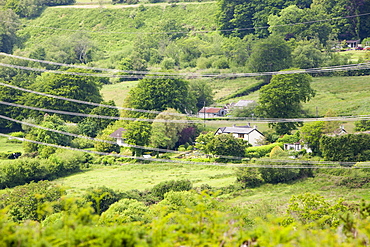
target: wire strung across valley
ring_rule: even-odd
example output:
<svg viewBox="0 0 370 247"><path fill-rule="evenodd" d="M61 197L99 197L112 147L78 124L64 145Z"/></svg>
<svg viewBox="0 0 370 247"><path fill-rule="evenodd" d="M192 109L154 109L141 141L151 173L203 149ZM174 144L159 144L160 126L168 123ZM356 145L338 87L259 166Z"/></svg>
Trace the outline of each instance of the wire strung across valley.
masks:
<svg viewBox="0 0 370 247"><path fill-rule="evenodd" d="M124 155L113 153L100 152L96 151L75 148L53 144L31 140L25 138L15 137L5 134L0 133L0 136L6 137L10 139L16 139L20 141L30 142L35 144L44 145L56 148L83 152L100 155L106 155L115 157L120 158L125 158L157 162L177 164L185 164L200 165L215 166L234 167L257 168L264 168L287 169L291 168L302 169L308 168L331 169L340 169L347 168L345 169L356 168L366 169L370 168L370 162L363 162L359 163L351 162L340 162L322 161L290 160L263 159L262 162L275 163L284 163L284 165L280 165L251 163L234 164L230 163L220 163L214 162L210 163L204 162L195 162L186 160L176 159L177 160L170 159L148 158L133 156ZM356 164L356 167L352 166ZM292 165L285 165L290 164Z"/></svg>

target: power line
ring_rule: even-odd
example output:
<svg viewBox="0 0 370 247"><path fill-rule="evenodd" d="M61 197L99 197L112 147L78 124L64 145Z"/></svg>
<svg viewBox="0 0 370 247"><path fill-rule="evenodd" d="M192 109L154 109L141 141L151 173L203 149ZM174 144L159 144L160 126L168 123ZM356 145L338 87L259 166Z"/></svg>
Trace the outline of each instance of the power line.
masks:
<svg viewBox="0 0 370 247"><path fill-rule="evenodd" d="M294 74L299 74L303 73L312 74L328 72L341 71L355 70L370 69L370 63L358 63L360 64L355 64L336 66L317 68L306 69L292 70L288 70L268 72L244 73L237 73L215 74L188 74L188 78L206 77L211 78L223 78L250 77L254 77L268 75ZM14 65L10 64L0 63L0 66L26 70L32 71L41 72L72 75L81 76L88 76L110 78L120 78L141 79L145 78L154 79L177 79L184 74L176 74L159 76L145 75L120 75L106 74L86 73L65 71L51 70L22 66Z"/></svg>
<svg viewBox="0 0 370 247"><path fill-rule="evenodd" d="M38 125L18 120L1 115L0 114L0 118L10 121L11 121L26 125L36 128L41 129L48 131L57 133L74 137L79 138L85 139L98 142L103 142L105 143L117 145L117 143L112 141L104 140L76 134L68 132L52 129ZM173 150L157 148L128 144L126 143L122 146L127 147L136 148L140 149L156 151L160 152L177 153L179 154L183 152L181 152Z"/></svg>
<svg viewBox="0 0 370 247"><path fill-rule="evenodd" d="M202 121L194 120L180 120L172 119L174 120L156 119L132 118L128 118L109 116L100 115L88 114L72 112L56 110L35 107L17 104L8 102L0 101L0 104L17 107L22 108L39 111L53 113L66 115L83 117L98 118L105 119L120 120L131 121L135 121L154 122L152 121L160 122L164 122L185 123L195 123L200 122Z"/></svg>
<svg viewBox="0 0 370 247"><path fill-rule="evenodd" d="M77 68L89 70L95 70L108 72L115 73L122 73L139 74L148 75L146 74L155 75L171 75L188 76L193 75L188 73L186 74L179 73L175 74L174 73L158 72L142 71L126 70L112 69L93 67L77 65L62 63L55 62L43 60L35 59L19 56L14 55L2 52L0 52L0 55L19 59L24 60L36 62L52 65L62 66L67 67ZM194 74L194 76L199 76L196 74Z"/></svg>
<svg viewBox="0 0 370 247"><path fill-rule="evenodd" d="M103 107L115 109L123 110L140 112L145 113L158 114L162 113L160 111L148 110L138 109L132 108L128 108L116 106L102 104L91 102L73 99L68 98L60 96L44 93L31 90L19 87L4 83L0 82L0 85L22 91L35 94L42 95L42 96L54 98L58 99L77 103L90 105L99 107ZM179 113L168 113L168 115L169 115L187 116L186 115Z"/></svg>
<svg viewBox="0 0 370 247"><path fill-rule="evenodd" d="M282 160L262 160L262 161L274 163L281 163L302 164L300 165L274 165L252 164L234 164L216 163L196 162L180 160L163 159L153 158L148 158L124 155L111 153L101 152L89 150L80 149L64 146L42 142L12 136L0 133L0 136L10 138L42 145L50 146L55 148L72 150L95 154L102 155L112 156L120 158L127 158L140 160L160 162L173 163L187 164L200 165L217 166L234 167L259 168L271 168L288 169L295 168L300 169L309 168L330 169L328 168L337 169L344 169L342 168L350 169L357 162L334 162L330 161L326 162L312 161L304 161ZM370 162L361 162L359 168L364 169L370 168Z"/></svg>
<svg viewBox="0 0 370 247"><path fill-rule="evenodd" d="M174 119L170 120L160 119L131 118L127 118L110 116L99 115L79 113L64 111L41 108L29 106L13 103L2 101L0 101L0 104L16 107L46 112L67 115L83 117L97 118L119 120L131 121L135 121L154 122L152 121L161 122L186 123L203 123L204 120L182 120ZM349 116L335 117L313 118L264 118L260 119L244 118L216 119L212 120L206 120L208 122L212 122L216 121L220 122L224 121L227 122L231 120L243 120L248 121L254 123L272 123L295 122L303 122L326 121L349 121L368 120L370 119L370 115L362 115L358 116Z"/></svg>
<svg viewBox="0 0 370 247"><path fill-rule="evenodd" d="M0 66L26 70L31 71L39 72L43 72L59 74L64 74L80 76L89 76L107 78L122 78L133 79L154 78L178 78L178 76L162 76L142 75L123 75L105 74L91 73L73 72L67 71L49 70L45 69L28 67L24 66L14 65L10 64L0 63Z"/></svg>

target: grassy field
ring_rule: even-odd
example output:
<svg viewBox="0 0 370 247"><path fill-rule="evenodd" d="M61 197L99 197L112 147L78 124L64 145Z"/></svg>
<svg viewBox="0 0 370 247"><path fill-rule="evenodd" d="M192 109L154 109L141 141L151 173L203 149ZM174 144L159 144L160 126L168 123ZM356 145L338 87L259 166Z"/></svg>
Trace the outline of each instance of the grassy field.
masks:
<svg viewBox="0 0 370 247"><path fill-rule="evenodd" d="M174 19L181 23L186 24L197 29L203 28L207 30L215 29L216 25L214 14L217 7L215 3L197 4L185 4L179 3L174 5L165 4L161 4L157 6L146 6L144 10L140 10L135 7L118 7L112 8L47 8L40 17L32 20L24 20L26 27L19 31L19 35L28 38L24 46L29 48L43 46L47 46L50 41L54 38L62 39L78 31L87 33L95 45L96 49L109 53L110 57L115 52L124 52L132 46L132 41L146 33L153 31L153 26L157 26L161 21Z"/></svg>
<svg viewBox="0 0 370 247"><path fill-rule="evenodd" d="M13 143L7 142L8 138L4 137L0 137L0 152L23 152L23 148L22 143Z"/></svg>
<svg viewBox="0 0 370 247"><path fill-rule="evenodd" d="M323 116L330 109L334 111L339 115L353 116L354 115L366 115L370 114L370 101L368 100L370 96L370 76L355 76L353 77L321 77L315 78L311 84L312 88L316 90L316 96L307 103L303 104L305 110L315 117L316 108L317 108L319 116Z"/></svg>
<svg viewBox="0 0 370 247"><path fill-rule="evenodd" d="M136 165L125 165L121 166L95 167L87 171L56 180L56 183L67 187L70 195L77 195L83 193L87 188L94 187L105 186L114 190L125 191L136 189L140 191L150 189L155 185L163 181L189 179L196 186L207 184L217 188L234 184L236 180L235 171L236 168L226 167L187 165L161 164L140 164ZM358 203L363 199L370 200L370 190L367 188L360 188L354 189L336 185L337 177L323 173L316 173L315 177L303 179L292 183L283 183L274 185L270 184L265 184L260 187L247 189L219 196L219 199L233 205L247 209L253 217L264 217L269 214L274 215L283 215L292 196L307 193L313 193L321 195L333 202L342 197L347 204Z"/></svg>
<svg viewBox="0 0 370 247"><path fill-rule="evenodd" d="M125 81L127 82L123 82L115 84L104 85L101 91L101 93L103 96L104 100L109 101L107 100L112 100L115 102L116 106L123 106L124 101L128 94L131 89L137 85L138 81Z"/></svg>
<svg viewBox="0 0 370 247"><path fill-rule="evenodd" d="M253 217L262 217L266 216L266 213L272 215L283 215L286 211L289 200L294 195L309 193L318 194L333 202L342 197L346 203L350 204L355 203L355 204L359 203L362 199L366 200L370 200L370 192L368 188L352 189L341 186L336 186L335 183L336 177L318 173L314 178L308 178L288 184L282 183L273 185L269 183L257 188L245 190L235 197L228 198L228 203L248 209Z"/></svg>
<svg viewBox="0 0 370 247"><path fill-rule="evenodd" d="M88 171L56 180L56 183L61 184L67 187L71 193L77 193L91 187L105 186L116 190L125 191L134 189L143 190L152 188L155 185L163 181L174 180L189 179L195 186L199 186L203 184L208 184L217 187L227 186L235 182L234 167L224 167L208 165L192 165L170 164L165 164L141 164L133 165L111 166L103 166L95 167Z"/></svg>

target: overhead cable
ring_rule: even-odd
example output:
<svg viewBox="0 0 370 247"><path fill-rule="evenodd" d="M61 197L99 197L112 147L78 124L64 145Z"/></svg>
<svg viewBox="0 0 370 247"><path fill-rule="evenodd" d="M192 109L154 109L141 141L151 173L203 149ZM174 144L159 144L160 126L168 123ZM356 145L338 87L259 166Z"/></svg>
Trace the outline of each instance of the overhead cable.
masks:
<svg viewBox="0 0 370 247"><path fill-rule="evenodd" d="M107 119L120 120L131 121L135 121L154 122L152 121L159 122L165 122L184 123L199 123L204 121L198 120L180 120L174 119L170 120L162 119L154 119L134 118L127 118L111 116L88 114L72 112L56 110L35 107L17 104L8 102L0 101L0 104L17 107L33 110L35 110L44 112L53 113L66 115L84 117L96 118Z"/></svg>
<svg viewBox="0 0 370 247"><path fill-rule="evenodd" d="M133 79L154 78L178 78L178 76L165 76L145 75L124 75L108 74L90 73L74 72L68 71L50 70L38 68L29 67L10 64L0 63L0 66L18 69L21 69L30 71L43 72L59 74L64 74L82 76L88 76L106 78L120 78Z"/></svg>
<svg viewBox="0 0 370 247"><path fill-rule="evenodd" d="M60 96L44 93L31 90L23 88L8 84L0 82L0 85L22 91L26 92L40 95L52 98L54 98L66 101L83 104L95 106L122 110L140 112L145 113L158 114L162 113L161 111L147 110L142 109L128 108L116 106L102 104L91 102L73 99L68 98ZM167 113L167 115L171 115L186 116L186 115L179 113Z"/></svg>
<svg viewBox="0 0 370 247"><path fill-rule="evenodd" d="M62 66L67 67L84 69L89 70L102 71L114 73L122 73L137 74L141 74L145 75L149 74L154 75L176 75L191 76L191 74L187 73L186 74L178 73L176 74L172 73L160 72L140 71L129 70L111 69L94 67L77 65L71 64L61 63L43 60L35 59L19 56L14 55L2 52L0 52L0 55L3 56L15 58L19 59L24 60L42 63L52 65ZM194 76L199 76L195 74L194 74Z"/></svg>
<svg viewBox="0 0 370 247"><path fill-rule="evenodd" d="M36 128L41 129L48 131L57 133L74 137L79 138L85 139L97 142L103 142L105 143L117 145L117 142L110 141L108 140L104 140L76 134L59 130L52 129L38 125L18 120L1 115L0 114L0 118L10 121L16 122L25 125ZM157 148L149 147L145 146L135 145L124 143L124 147L136 148L139 149L150 150L159 152L178 153L183 153L178 151L166 149Z"/></svg>
<svg viewBox="0 0 370 247"><path fill-rule="evenodd" d="M0 136L6 137L12 139L16 139L20 141L30 142L36 144L50 146L55 148L72 150L101 155L105 155L110 156L121 158L126 158L149 161L160 162L172 163L179 164L188 164L199 165L214 166L235 167L258 168L266 168L285 169L298 168L296 169L312 168L327 169L331 168L338 169L351 169L355 162L334 162L328 161L326 162L312 161L276 160L262 160L262 161L274 163L290 163L296 165L277 165L257 164L253 163L247 164L243 164L217 163L197 162L181 160L164 159L154 158L147 158L134 156L130 156L112 153L101 152L81 149L64 146L42 142L31 140L24 138L15 137L8 135L0 133ZM359 168L365 169L370 168L370 162L361 162Z"/></svg>
<svg viewBox="0 0 370 247"><path fill-rule="evenodd" d="M211 78L226 78L249 77L254 77L268 75L300 74L304 73L311 74L339 71L346 71L355 70L370 69L370 63L358 63L360 64L355 64L336 66L317 68L306 69L290 70L277 71L271 72L242 73L209 74L188 74L189 79L190 78L204 77ZM0 63L0 66L26 70L31 71L51 73L62 74L74 75L81 76L87 76L109 78L118 78L141 79L145 78L154 79L177 79L180 77L185 75L183 74L175 74L158 76L152 75L120 75L110 74L88 73L75 72L54 70L49 70L45 69L22 66L10 64Z"/></svg>
<svg viewBox="0 0 370 247"><path fill-rule="evenodd" d="M134 118L128 118L109 116L89 114L80 113L64 111L41 108L29 106L13 103L2 101L0 101L0 104L16 107L45 112L67 115L74 116L96 118L109 119L130 121L159 122L187 123L197 123L212 122L216 121L220 122L224 121L226 122L238 120L242 120L247 121L253 123L273 123L296 122L303 122L326 121L349 121L368 120L370 119L370 115L350 116L335 117L313 118L251 118L236 118L238 119L230 118L231 119L225 118L221 119L221 118L214 119L192 120L168 119L170 120L162 119L156 119Z"/></svg>

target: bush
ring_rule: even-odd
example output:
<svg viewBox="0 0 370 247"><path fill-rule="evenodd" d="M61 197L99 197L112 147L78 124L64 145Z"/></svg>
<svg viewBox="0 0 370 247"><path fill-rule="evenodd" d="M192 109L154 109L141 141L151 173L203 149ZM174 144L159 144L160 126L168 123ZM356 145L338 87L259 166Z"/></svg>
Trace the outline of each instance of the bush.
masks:
<svg viewBox="0 0 370 247"><path fill-rule="evenodd" d="M227 59L223 57L220 58L216 60L212 63L212 67L218 69L225 69L229 68L229 65Z"/></svg>
<svg viewBox="0 0 370 247"><path fill-rule="evenodd" d="M80 168L84 166L87 162L91 161L92 157L89 154L81 152L68 150L60 150L50 156L49 160L53 163L57 165L54 167L59 167L60 171L55 171L59 176L62 175L66 175L71 173L74 172L80 171Z"/></svg>
<svg viewBox="0 0 370 247"><path fill-rule="evenodd" d="M61 196L65 194L65 191L60 187L48 181L41 181L37 183L32 182L29 184L24 185L15 187L13 190L6 191L0 198L0 208L8 207L8 211L13 221L36 220L40 221L40 220L44 219L48 212L47 210L42 210L45 203L50 202L54 203L51 213L58 209L57 205Z"/></svg>
<svg viewBox="0 0 370 247"><path fill-rule="evenodd" d="M108 209L110 205L120 200L121 198L121 194L111 189L104 186L102 187L94 188L90 188L86 191L88 191L84 196L84 202L87 203L91 203L92 207L94 208L95 212L96 213L100 215Z"/></svg>
<svg viewBox="0 0 370 247"><path fill-rule="evenodd" d="M23 138L25 137L25 133L20 131L18 132L14 132L10 134L10 136L19 138ZM14 138L15 139L11 138L8 138L6 142L9 143L22 143L22 141Z"/></svg>
<svg viewBox="0 0 370 247"><path fill-rule="evenodd" d="M197 68L202 69L206 69L211 67L212 65L212 60L205 57L199 57L197 60Z"/></svg>
<svg viewBox="0 0 370 247"><path fill-rule="evenodd" d="M144 205L144 203L138 201L133 199L121 199L121 200L111 205L107 211L103 212L100 218L100 223L105 225L126 223L128 222L143 221L145 217L144 217L148 209L148 207Z"/></svg>
<svg viewBox="0 0 370 247"><path fill-rule="evenodd" d="M251 147L246 148L245 155L245 157L250 158L259 158L264 157L269 154L274 147L278 146L282 148L284 144L280 143L272 143L274 144L265 145L261 146Z"/></svg>
<svg viewBox="0 0 370 247"><path fill-rule="evenodd" d="M167 57L163 59L161 63L161 68L165 70L174 69L175 67L176 62L173 58L169 58Z"/></svg>
<svg viewBox="0 0 370 247"><path fill-rule="evenodd" d="M258 169L254 168L238 168L236 172L237 182L237 183L241 184L242 188L254 188L259 186L263 184L264 183L264 179L263 181L261 174Z"/></svg>
<svg viewBox="0 0 370 247"><path fill-rule="evenodd" d="M170 191L188 191L192 189L192 183L188 180L181 180L175 181L177 180L173 180L169 181L165 181L158 184L153 187L151 191L153 195L161 199L163 199L165 194L166 193Z"/></svg>

